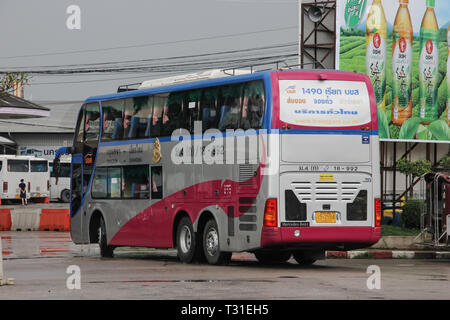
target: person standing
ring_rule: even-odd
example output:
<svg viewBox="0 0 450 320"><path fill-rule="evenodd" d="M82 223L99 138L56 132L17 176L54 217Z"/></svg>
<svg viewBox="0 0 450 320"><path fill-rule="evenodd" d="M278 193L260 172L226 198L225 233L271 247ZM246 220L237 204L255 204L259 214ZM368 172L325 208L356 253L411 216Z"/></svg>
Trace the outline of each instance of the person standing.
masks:
<svg viewBox="0 0 450 320"><path fill-rule="evenodd" d="M19 186L20 192L20 197L22 201L22 206L25 205L27 205L26 190L26 184L24 183L24 179L21 179L20 182Z"/></svg>

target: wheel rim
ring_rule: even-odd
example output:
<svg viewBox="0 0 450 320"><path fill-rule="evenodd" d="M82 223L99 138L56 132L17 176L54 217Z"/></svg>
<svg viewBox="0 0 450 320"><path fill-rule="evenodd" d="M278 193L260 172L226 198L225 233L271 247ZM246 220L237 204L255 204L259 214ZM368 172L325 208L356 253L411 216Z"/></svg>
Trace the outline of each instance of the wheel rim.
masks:
<svg viewBox="0 0 450 320"><path fill-rule="evenodd" d="M190 250L192 242L192 237L191 232L188 226L183 226L183 227L180 233L180 246L183 253L187 253Z"/></svg>
<svg viewBox="0 0 450 320"><path fill-rule="evenodd" d="M206 238L206 249L209 255L211 256L215 256L219 248L218 234L216 229L214 228L210 228L207 233Z"/></svg>

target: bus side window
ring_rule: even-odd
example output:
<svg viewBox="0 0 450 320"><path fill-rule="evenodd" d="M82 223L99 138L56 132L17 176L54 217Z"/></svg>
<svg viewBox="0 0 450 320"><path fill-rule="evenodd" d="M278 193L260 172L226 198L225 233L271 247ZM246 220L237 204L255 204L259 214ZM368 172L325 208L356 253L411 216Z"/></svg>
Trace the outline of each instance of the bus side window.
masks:
<svg viewBox="0 0 450 320"><path fill-rule="evenodd" d="M250 129L258 129L262 128L262 124L265 107L265 101L264 86L262 81L253 81L245 84L242 112L240 127L245 130Z"/></svg>
<svg viewBox="0 0 450 320"><path fill-rule="evenodd" d="M107 172L107 168L102 168L98 167L100 168L96 168L92 187L92 197L95 198L107 198L107 194L108 194L107 190L108 178Z"/></svg>
<svg viewBox="0 0 450 320"><path fill-rule="evenodd" d="M222 102L220 111L219 130L223 131L227 129L235 129L239 128L240 116L241 116L242 94L243 84L235 85L226 86L222 87Z"/></svg>
<svg viewBox="0 0 450 320"><path fill-rule="evenodd" d="M87 104L86 106L85 123L85 140L86 142L93 141L98 142L100 129L100 112L97 103L93 103L91 104Z"/></svg>
<svg viewBox="0 0 450 320"><path fill-rule="evenodd" d="M200 110L201 104L200 106L201 94L201 89L197 89L197 90L188 91L187 94L187 107L184 127L192 133L194 133L194 125L195 121L199 121L200 119Z"/></svg>
<svg viewBox="0 0 450 320"><path fill-rule="evenodd" d="M163 197L163 183L162 168L163 167L160 166L156 167L152 167L151 170L151 199L162 199Z"/></svg>
<svg viewBox="0 0 450 320"><path fill-rule="evenodd" d="M204 89L203 95L201 103L202 111L202 126L203 132L209 129L218 127L219 105L219 87L213 87Z"/></svg>
<svg viewBox="0 0 450 320"><path fill-rule="evenodd" d="M158 94L154 96L153 110L151 126L150 131L152 137L161 137L161 127L168 121L167 110L167 100L168 94Z"/></svg>
<svg viewBox="0 0 450 320"><path fill-rule="evenodd" d="M103 118L103 128L102 139L103 141L112 140L117 140L122 138L123 134L123 116L124 100L120 99L122 100L107 101L102 104Z"/></svg>
<svg viewBox="0 0 450 320"><path fill-rule="evenodd" d="M149 96L142 96L138 97L134 97L132 102L133 106L133 110L134 114L131 116L130 123L130 127L128 133L128 138L142 138L146 137L146 130L148 123L150 120L150 116L152 111L153 97Z"/></svg>
<svg viewBox="0 0 450 320"><path fill-rule="evenodd" d="M174 131L178 129L182 128L182 124L184 105L184 92L171 92L168 98L167 118L167 122L163 125L162 136L171 136Z"/></svg>

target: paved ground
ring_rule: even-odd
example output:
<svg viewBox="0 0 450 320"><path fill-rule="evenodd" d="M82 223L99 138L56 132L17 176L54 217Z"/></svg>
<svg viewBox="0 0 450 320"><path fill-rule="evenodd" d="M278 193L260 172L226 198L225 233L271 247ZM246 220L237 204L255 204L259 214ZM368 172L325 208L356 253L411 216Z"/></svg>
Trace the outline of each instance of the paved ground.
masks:
<svg viewBox="0 0 450 320"><path fill-rule="evenodd" d="M450 275L450 260L368 260L363 259L325 260L308 267L301 267L292 260L285 264L276 266L264 266L259 264L251 254L234 254L231 266L188 265L178 262L174 250L160 250L121 248L116 250L116 257L111 259L100 259L96 245L77 246L71 242L69 233L53 232L0 232L2 239L5 277L15 278L15 285L0 287L0 299L227 299L407 299L450 299L449 281ZM381 289L368 289L367 284L368 277L367 268L372 265L378 265L381 273ZM67 289L67 279L74 274L66 274L68 267L73 265L78 266L80 271L81 289Z"/></svg>

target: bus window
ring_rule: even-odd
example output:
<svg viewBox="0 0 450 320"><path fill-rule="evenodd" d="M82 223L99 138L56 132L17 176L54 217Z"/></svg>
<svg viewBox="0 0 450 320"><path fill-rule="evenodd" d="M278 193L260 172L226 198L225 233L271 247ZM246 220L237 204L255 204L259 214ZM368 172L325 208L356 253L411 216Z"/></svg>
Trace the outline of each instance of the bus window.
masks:
<svg viewBox="0 0 450 320"><path fill-rule="evenodd" d="M151 137L157 137L161 136L161 127L168 121L167 110L167 100L168 94L159 94L154 96L151 129L150 128Z"/></svg>
<svg viewBox="0 0 450 320"><path fill-rule="evenodd" d="M109 198L117 198L117 199L121 198L121 190L122 186L121 179L121 168L119 167L117 168L108 168L108 186Z"/></svg>
<svg viewBox="0 0 450 320"><path fill-rule="evenodd" d="M122 186L122 198L145 199L149 199L149 166L127 166L123 167Z"/></svg>
<svg viewBox="0 0 450 320"><path fill-rule="evenodd" d="M151 112L152 103L149 103L152 97L150 96L140 96L125 100L124 127L124 139L143 138L146 136L145 134L147 126Z"/></svg>
<svg viewBox="0 0 450 320"><path fill-rule="evenodd" d="M7 160L7 166L8 172L29 172L29 161L27 160Z"/></svg>
<svg viewBox="0 0 450 320"><path fill-rule="evenodd" d="M239 128L239 124L241 112L242 94L243 84L235 85L226 86L222 87L222 103L220 111L219 130L234 129Z"/></svg>
<svg viewBox="0 0 450 320"><path fill-rule="evenodd" d="M100 131L99 132L100 126L100 114L98 106L98 104L94 103L86 105L85 120L84 125L85 123L85 140L86 142L95 141L95 145L97 145L98 140Z"/></svg>
<svg viewBox="0 0 450 320"><path fill-rule="evenodd" d="M162 167L160 166L158 167L152 167L151 170L151 184L152 182L151 189L151 198L154 199L162 199L163 197L163 193L162 189L163 185L162 171Z"/></svg>
<svg viewBox="0 0 450 320"><path fill-rule="evenodd" d="M85 122L84 117L84 106L80 111L77 126L74 145L76 154L77 153L81 153L83 152L84 132L84 128L83 123Z"/></svg>
<svg viewBox="0 0 450 320"><path fill-rule="evenodd" d="M115 140L122 139L124 128L123 119L124 99L109 101L102 103L103 123L102 141Z"/></svg>
<svg viewBox="0 0 450 320"><path fill-rule="evenodd" d="M245 130L250 129L258 129L262 128L262 124L265 106L265 101L264 86L262 81L254 81L246 84L245 86L241 120L240 127Z"/></svg>
<svg viewBox="0 0 450 320"><path fill-rule="evenodd" d="M184 105L184 98L185 94L182 92L171 92L168 98L167 120L162 129L162 136L171 136L174 131L178 129L182 128L182 124Z"/></svg>
<svg viewBox="0 0 450 320"><path fill-rule="evenodd" d="M186 111L187 115L185 118L185 122L184 127L190 131L192 133L194 133L194 123L195 121L199 121L200 117L200 108L201 90L199 89L197 90L193 90L188 92L187 95L187 109Z"/></svg>
<svg viewBox="0 0 450 320"><path fill-rule="evenodd" d="M209 129L213 128L217 128L219 117L218 119L219 113L219 87L208 88L204 89L204 91L201 103L202 113L202 126L203 132Z"/></svg>
<svg viewBox="0 0 450 320"><path fill-rule="evenodd" d="M48 161L44 160L43 161L31 160L30 163L30 168L31 172L47 172L48 170Z"/></svg>
<svg viewBox="0 0 450 320"><path fill-rule="evenodd" d="M95 198L107 198L108 193L107 190L108 175L107 174L107 168L97 168L94 176L92 188L92 197Z"/></svg>

